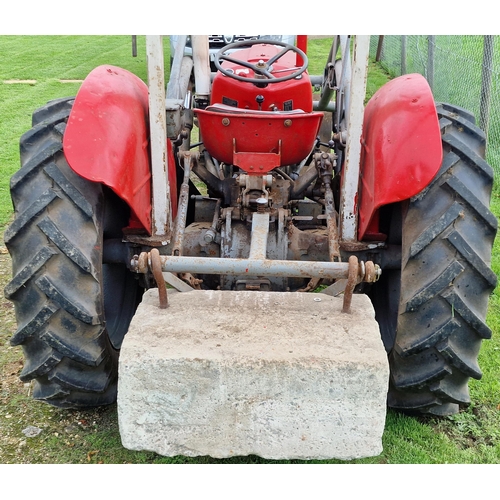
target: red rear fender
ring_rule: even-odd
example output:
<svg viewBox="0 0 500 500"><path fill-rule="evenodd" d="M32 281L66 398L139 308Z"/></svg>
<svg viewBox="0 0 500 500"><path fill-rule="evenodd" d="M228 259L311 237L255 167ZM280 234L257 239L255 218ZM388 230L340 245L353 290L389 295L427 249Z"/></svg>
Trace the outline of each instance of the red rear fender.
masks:
<svg viewBox="0 0 500 500"><path fill-rule="evenodd" d="M422 191L436 175L442 160L442 147L440 129L433 97L427 81L420 74L411 74L394 79L382 87L371 99L365 109L362 142L359 223L358 240L371 238L369 233L376 233L378 229L376 214L381 206L408 199Z"/></svg>
<svg viewBox="0 0 500 500"><path fill-rule="evenodd" d="M138 77L127 71L116 67L105 65L94 69L84 81L78 93L64 134L63 145L67 161L73 170L81 176L89 180L102 183L108 186L130 206L132 214L130 224L134 229L151 233L151 178L149 144L148 87Z"/></svg>

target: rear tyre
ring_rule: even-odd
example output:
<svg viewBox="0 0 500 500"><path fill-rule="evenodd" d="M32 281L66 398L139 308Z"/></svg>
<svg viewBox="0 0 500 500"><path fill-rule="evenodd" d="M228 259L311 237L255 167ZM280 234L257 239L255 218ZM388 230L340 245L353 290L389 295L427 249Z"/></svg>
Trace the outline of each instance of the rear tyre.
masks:
<svg viewBox="0 0 500 500"><path fill-rule="evenodd" d="M482 340L491 338L491 330L485 323L489 294L496 286L497 278L490 268L492 246L497 228L497 220L488 209L493 181L493 171L485 161L485 137L483 132L474 125L473 116L460 108L439 104L437 108L441 128L443 145L443 162L438 174L428 187L404 206L398 204L393 212L402 211L402 264L400 279L389 273L385 287L373 291L374 295L387 293L387 300L374 301L385 345L389 352L391 374L388 402L389 407L411 412L445 415L456 413L460 406L470 404L468 381L470 377L480 379L482 374L477 361Z"/></svg>
<svg viewBox="0 0 500 500"><path fill-rule="evenodd" d="M11 340L11 345L22 345L25 357L25 364L20 376L23 381L34 381L33 397L59 407L85 407L109 404L116 400L117 365L119 349L141 295L141 290L133 276L124 266L103 264L103 249L107 239L119 237L128 220L128 209L110 191L75 174L67 164L62 149L62 138L72 103L71 98L51 102L33 114L34 127L21 138L21 169L11 178L11 194L15 210L15 220L5 233L5 241L13 261L13 279L5 289L5 296L14 302L18 327Z"/></svg>

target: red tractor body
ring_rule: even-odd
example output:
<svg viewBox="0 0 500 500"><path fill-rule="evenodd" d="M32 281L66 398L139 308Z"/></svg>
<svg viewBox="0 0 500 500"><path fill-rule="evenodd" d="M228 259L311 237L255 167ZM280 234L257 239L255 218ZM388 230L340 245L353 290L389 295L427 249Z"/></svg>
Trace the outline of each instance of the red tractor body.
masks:
<svg viewBox="0 0 500 500"><path fill-rule="evenodd" d="M72 169L84 178L107 185L129 205L132 211L130 229L151 233L151 173L147 125L148 113L148 87L133 74L116 67L102 66L92 71L82 85L69 118L64 139L65 154ZM323 113L314 112L309 74L305 71L297 78L261 87L217 73L214 79L210 107L196 110L204 145L212 156L223 162L236 165L251 175L267 173L275 168L298 163L311 152L320 128ZM408 199L423 190L435 175L442 160L441 137L432 93L425 79L419 75L407 75L392 81L377 92L367 105L363 126L360 189L358 203L359 219L359 241L386 238L379 230L377 212L381 206ZM279 53L279 47L263 44L238 52L239 59L252 64L267 60ZM275 63L274 73L284 78L297 70L295 54L289 52ZM224 64L231 71L244 78L255 78L255 72L236 61ZM177 206L175 162L172 157L169 166L169 177L173 199L172 208L175 218ZM172 144L168 140L168 153L173 154Z"/></svg>
<svg viewBox="0 0 500 500"><path fill-rule="evenodd" d="M417 73L396 78L381 88L372 98L366 106L363 125L360 187L358 239L362 240L380 238L380 232L376 218L377 210L382 206L409 199L423 190L436 175L442 160L441 134L433 96L426 79Z"/></svg>
<svg viewBox="0 0 500 500"><path fill-rule="evenodd" d="M21 138L21 170L12 177L10 189L17 217L5 233L5 242L13 257L13 278L4 292L15 304L19 327L11 342L24 347L27 363L21 375L23 381L35 380L34 397L61 407L81 407L112 403L116 398L119 350L145 289L158 287L161 307L169 305L165 280L178 291L312 292L323 286L323 294L344 295L343 312L349 312L353 292L365 294L371 299L391 371L387 404L400 410L449 415L470 402L467 379L482 377L476 361L481 342L492 334L485 322L489 293L497 284L489 265L497 221L488 208L493 178L491 167L484 161L485 137L470 113L456 106L435 103L427 82L421 75L405 75L384 85L364 107L369 37L334 36L323 76L309 75L307 55L297 47L273 40L244 41L225 46L215 57L216 75L210 72L208 37L191 35L192 58L183 56L187 35L179 36L168 85L165 91L161 36L147 36L149 85L128 71L111 66L100 66L89 74L76 97L54 101L34 115L34 128ZM314 101L313 88L320 93L320 101Z"/></svg>

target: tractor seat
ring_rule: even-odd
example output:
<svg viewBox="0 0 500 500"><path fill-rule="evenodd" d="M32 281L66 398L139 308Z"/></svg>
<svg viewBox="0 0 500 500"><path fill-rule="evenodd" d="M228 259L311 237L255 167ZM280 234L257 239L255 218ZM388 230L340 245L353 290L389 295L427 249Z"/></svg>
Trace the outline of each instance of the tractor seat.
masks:
<svg viewBox="0 0 500 500"><path fill-rule="evenodd" d="M195 109L203 142L210 155L222 162L238 166L251 175L265 174L274 168L298 163L308 156L312 149L320 128L323 113L319 112L307 113L300 109L289 111L262 111L237 108L221 104L214 104L204 110Z"/></svg>

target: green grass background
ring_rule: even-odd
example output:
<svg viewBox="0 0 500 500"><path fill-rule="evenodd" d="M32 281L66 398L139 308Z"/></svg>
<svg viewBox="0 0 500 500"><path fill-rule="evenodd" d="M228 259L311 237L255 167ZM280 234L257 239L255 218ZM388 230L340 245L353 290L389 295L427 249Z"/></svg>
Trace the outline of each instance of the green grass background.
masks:
<svg viewBox="0 0 500 500"><path fill-rule="evenodd" d="M61 80L83 80L92 69L101 64L111 64L126 68L146 80L145 37L138 37L138 58L131 57L131 36L0 36L0 172L0 232L11 219L12 209L9 192L9 178L19 167L19 137L31 127L31 112L49 100L77 94L80 82L62 83ZM445 418L415 418L389 411L383 439L384 450L381 456L352 461L355 463L392 464L440 464L449 463L500 464L500 298L496 289L492 295L487 321L493 332L493 339L483 343L479 361L484 373L482 381L470 381L472 405L460 414ZM147 452L132 452L121 447L115 406L84 412L58 410L31 400L28 394L21 392L6 398L6 403L0 410L0 429L8 429L9 434L21 435L21 430L28 425L37 425L46 429L41 439L30 439L21 451L24 463L234 463L262 463L269 462L257 457L238 457L233 459L217 460L206 457L192 459L184 457L166 458ZM310 74L321 74L330 44L329 40L309 40ZM367 93L372 93L387 80L387 75L371 62ZM0 463L17 463L21 456L16 444L0 444ZM0 366L3 374L14 361L12 348L0 344ZM492 211L500 216L500 192L496 186L492 198ZM499 250L497 243L494 248L492 267L496 274L500 273ZM3 83L11 79L37 81L33 84ZM63 429L78 425L78 433L65 435ZM165 40L165 61L169 60L168 40Z"/></svg>

